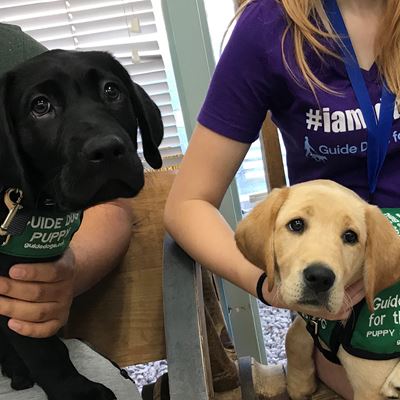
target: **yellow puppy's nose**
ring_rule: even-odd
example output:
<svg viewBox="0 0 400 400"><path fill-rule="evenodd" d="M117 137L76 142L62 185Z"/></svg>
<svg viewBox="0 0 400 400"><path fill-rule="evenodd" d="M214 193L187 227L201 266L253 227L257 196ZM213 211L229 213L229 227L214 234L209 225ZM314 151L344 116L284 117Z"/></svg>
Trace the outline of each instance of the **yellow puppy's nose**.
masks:
<svg viewBox="0 0 400 400"><path fill-rule="evenodd" d="M307 267L303 272L303 278L305 283L307 287L317 293L325 292L329 290L333 285L336 277L334 273L330 268L325 265L321 263L316 263Z"/></svg>

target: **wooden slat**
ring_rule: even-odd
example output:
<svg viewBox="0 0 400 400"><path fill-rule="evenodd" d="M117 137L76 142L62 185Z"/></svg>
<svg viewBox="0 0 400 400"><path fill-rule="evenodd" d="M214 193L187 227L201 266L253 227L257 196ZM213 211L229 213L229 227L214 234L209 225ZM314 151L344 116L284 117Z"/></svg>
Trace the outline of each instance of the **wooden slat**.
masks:
<svg viewBox="0 0 400 400"><path fill-rule="evenodd" d="M312 395L312 400L343 400L343 398L336 394L325 386L324 384L320 383L319 382L319 387L316 393Z"/></svg>
<svg viewBox="0 0 400 400"><path fill-rule="evenodd" d="M287 185L284 171L282 155L277 128L272 121L269 113L268 113L262 127L262 133L261 138L264 149L264 162L267 184L269 190Z"/></svg>
<svg viewBox="0 0 400 400"><path fill-rule="evenodd" d="M162 259L164 230L162 220L165 201L177 170L149 172L145 174L146 181L145 188L132 202L135 218L132 230L132 238L130 248L122 264L94 288L76 299L73 305L69 322L65 330L65 336L82 338L90 343L98 351L122 366L162 359L166 357L164 333L162 287Z"/></svg>

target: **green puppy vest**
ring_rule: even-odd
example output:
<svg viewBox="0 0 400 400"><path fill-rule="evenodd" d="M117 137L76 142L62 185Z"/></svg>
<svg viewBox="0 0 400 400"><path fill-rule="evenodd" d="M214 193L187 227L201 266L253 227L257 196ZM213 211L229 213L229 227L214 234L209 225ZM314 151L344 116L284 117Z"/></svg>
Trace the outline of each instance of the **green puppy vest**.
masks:
<svg viewBox="0 0 400 400"><path fill-rule="evenodd" d="M0 246L0 252L12 256L43 259L61 255L67 248L74 233L78 230L81 220L81 212L76 212L68 213L52 210L50 211L42 211L34 213L29 220L22 234L11 237L7 244Z"/></svg>
<svg viewBox="0 0 400 400"><path fill-rule="evenodd" d="M345 325L337 321L329 321L322 319L314 321L318 324L318 338L329 347L334 354L336 354L340 345L349 353L357 357L369 359L382 360L396 358L400 357L400 282L378 293L374 300L374 310L371 314L365 300L356 305L353 313ZM400 208L381 209L383 213L391 223L398 234L400 234ZM308 322L308 316L302 317Z"/></svg>

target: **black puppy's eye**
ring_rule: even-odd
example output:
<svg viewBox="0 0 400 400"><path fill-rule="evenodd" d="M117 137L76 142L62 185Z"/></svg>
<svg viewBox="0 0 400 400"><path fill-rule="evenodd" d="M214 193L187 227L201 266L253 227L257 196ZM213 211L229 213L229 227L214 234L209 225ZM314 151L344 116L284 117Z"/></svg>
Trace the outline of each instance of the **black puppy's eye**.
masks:
<svg viewBox="0 0 400 400"><path fill-rule="evenodd" d="M305 227L305 223L303 219L299 218L298 218L290 221L287 225L287 226L289 230L297 233L301 233L304 231Z"/></svg>
<svg viewBox="0 0 400 400"><path fill-rule="evenodd" d="M34 115L39 117L44 115L50 112L52 108L51 104L47 98L43 96L39 96L32 101L31 106L31 110Z"/></svg>
<svg viewBox="0 0 400 400"><path fill-rule="evenodd" d="M350 230L348 230L342 235L342 239L344 243L349 244L354 244L358 242L358 236L354 231Z"/></svg>
<svg viewBox="0 0 400 400"><path fill-rule="evenodd" d="M107 99L113 101L115 101L119 99L121 94L121 92L119 88L115 83L109 82L105 84L104 89L104 93Z"/></svg>

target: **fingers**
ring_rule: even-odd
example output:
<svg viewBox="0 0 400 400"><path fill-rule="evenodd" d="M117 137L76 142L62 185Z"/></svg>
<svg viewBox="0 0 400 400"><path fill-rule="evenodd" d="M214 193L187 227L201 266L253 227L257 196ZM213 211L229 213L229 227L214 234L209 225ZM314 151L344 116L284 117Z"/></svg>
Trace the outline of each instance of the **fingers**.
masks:
<svg viewBox="0 0 400 400"><path fill-rule="evenodd" d="M11 318L8 322L9 328L22 335L38 338L44 338L54 335L66 322L68 318L69 307L57 302L49 303L30 303L25 301L21 301L4 297L0 299L0 314Z"/></svg>
<svg viewBox="0 0 400 400"><path fill-rule="evenodd" d="M7 322L10 329L24 336L27 336L35 338L46 338L55 335L58 331L64 325L66 321L57 320L57 319L44 322L45 323L35 323L24 321L11 319Z"/></svg>
<svg viewBox="0 0 400 400"><path fill-rule="evenodd" d="M41 303L58 301L64 296L67 289L64 284L60 283L56 284L46 283L27 282L14 280L4 277L0 277L0 296L6 296L14 299L23 300L30 302L34 302Z"/></svg>
<svg viewBox="0 0 400 400"><path fill-rule="evenodd" d="M47 263L25 264L19 264L15 265L10 269L9 274L12 279L23 281L55 283L73 278L74 270L74 258L71 250L67 250L61 258L55 262Z"/></svg>
<svg viewBox="0 0 400 400"><path fill-rule="evenodd" d="M8 324L11 329L22 335L40 338L48 337L54 334L66 323L73 297L75 273L75 259L72 251L68 249L61 258L54 262L30 264L19 264L12 267L9 272L10 277L0 277L0 314L10 318Z"/></svg>
<svg viewBox="0 0 400 400"><path fill-rule="evenodd" d="M329 320L346 320L350 315L353 311L353 307L357 304L364 299L365 295L364 286L362 280L356 282L350 286L346 288L345 292L346 292L345 296L346 302L345 300L341 308L338 313L334 314L330 313L326 313L326 315L322 317Z"/></svg>
<svg viewBox="0 0 400 400"><path fill-rule="evenodd" d="M60 319L60 314L62 318L66 308L64 304L56 302L48 303L33 303L4 297L0 299L0 315L6 316L15 319L31 322L45 322L54 319Z"/></svg>
<svg viewBox="0 0 400 400"><path fill-rule="evenodd" d="M350 297L352 305L353 306L357 304L362 300L365 298L365 292L363 287L362 289L351 295Z"/></svg>
<svg viewBox="0 0 400 400"><path fill-rule="evenodd" d="M48 337L54 335L67 321L71 303L73 298L71 290L67 289L68 293L61 289L59 284L54 284L57 288L53 288L51 284L46 284L42 283L39 285L33 283L13 281L11 286L12 288L7 292L14 294L20 298L12 297L0 296L0 314L11 318L8 323L9 327L13 330L22 335L38 338ZM45 301L46 298L54 299L54 301ZM0 288L3 280L8 278L2 278L0 281Z"/></svg>
<svg viewBox="0 0 400 400"><path fill-rule="evenodd" d="M282 301L281 296L280 296L276 286L273 287L271 292L268 289L268 285L264 282L263 289L263 296L266 301L272 306L278 308L288 308L288 306Z"/></svg>
<svg viewBox="0 0 400 400"><path fill-rule="evenodd" d="M346 292L347 296L349 296L353 304L354 305L358 303L365 295L364 286L363 280L359 280L350 286L346 288Z"/></svg>
<svg viewBox="0 0 400 400"><path fill-rule="evenodd" d="M347 320L351 312L351 309L346 309L342 311L339 311L341 312L335 314L331 313L327 313L323 315L321 315L321 318L323 318L327 320L339 321L342 320Z"/></svg>

